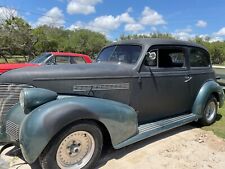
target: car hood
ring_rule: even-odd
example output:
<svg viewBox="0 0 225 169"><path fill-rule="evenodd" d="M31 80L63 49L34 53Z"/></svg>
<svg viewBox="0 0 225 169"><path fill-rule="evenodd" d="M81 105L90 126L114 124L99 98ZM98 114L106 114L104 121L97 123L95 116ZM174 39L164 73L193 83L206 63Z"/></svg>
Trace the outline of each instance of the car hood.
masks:
<svg viewBox="0 0 225 169"><path fill-rule="evenodd" d="M134 75L133 65L124 64L108 63L94 63L92 64L87 64L65 65L53 65L34 67L28 67L20 69L14 70L4 73L0 76L0 83L19 83L28 84L36 86L35 83L39 81L47 81L68 80L85 79L89 79L117 77L132 76L133 73Z"/></svg>
<svg viewBox="0 0 225 169"><path fill-rule="evenodd" d="M15 69L21 68L29 66L38 66L36 64L26 63L20 63L18 64L0 64L0 73L3 73L10 70Z"/></svg>

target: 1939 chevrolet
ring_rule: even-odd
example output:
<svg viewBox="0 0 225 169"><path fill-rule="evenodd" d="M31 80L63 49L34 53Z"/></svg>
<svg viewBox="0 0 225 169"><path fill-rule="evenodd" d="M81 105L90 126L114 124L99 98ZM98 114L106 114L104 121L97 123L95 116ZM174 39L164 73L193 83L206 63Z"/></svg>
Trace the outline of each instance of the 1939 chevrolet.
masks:
<svg viewBox="0 0 225 169"><path fill-rule="evenodd" d="M0 76L0 142L6 144L12 144L20 148L24 159L31 164L38 161L43 169L83 169L92 168L99 157L104 144L109 143L116 149L118 149L165 131L191 122L197 121L204 125L209 125L214 122L217 114L218 108L222 106L224 101L224 93L221 87L216 83L214 73L211 66L209 54L205 48L193 43L173 40L151 39L138 39L114 43L102 49L95 64L91 64L47 66L14 70L5 73Z"/></svg>

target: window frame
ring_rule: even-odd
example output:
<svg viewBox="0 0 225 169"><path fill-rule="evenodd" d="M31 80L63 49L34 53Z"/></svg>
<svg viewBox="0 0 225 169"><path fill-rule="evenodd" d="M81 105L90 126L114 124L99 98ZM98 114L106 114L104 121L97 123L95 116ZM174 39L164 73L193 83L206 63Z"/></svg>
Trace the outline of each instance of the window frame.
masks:
<svg viewBox="0 0 225 169"><path fill-rule="evenodd" d="M70 61L70 56L60 55L54 56L55 58L55 64L57 65L70 64L71 64ZM62 63L58 64L57 59L59 57L61 57L68 58L68 62L66 63Z"/></svg>
<svg viewBox="0 0 225 169"><path fill-rule="evenodd" d="M208 51L202 48L193 46L188 46L188 66L190 70L206 69L211 69L212 67L211 59L210 55ZM205 67L207 66L197 67L192 67L191 64L190 60L191 54L191 49L198 49L205 52L208 56L209 62L209 66Z"/></svg>
<svg viewBox="0 0 225 169"><path fill-rule="evenodd" d="M103 51L104 50L111 47L114 47L114 49L111 55L112 55L117 48L121 46L135 46L140 47L140 52L138 57L135 63L128 63L122 62L120 63L132 65L137 65L142 55L144 48L144 46L140 44L136 43L132 43L130 44L115 44L108 46L104 47L98 54L97 59L96 57L96 62L108 62L110 61L105 61L99 60L100 55ZM113 63L117 63L119 62L115 62Z"/></svg>
<svg viewBox="0 0 225 169"><path fill-rule="evenodd" d="M69 62L70 60L70 64L74 64L72 65L77 64L83 64L87 63L85 59L83 58L85 57L79 56L69 56L70 58ZM76 63L71 63L72 58L75 59ZM78 63L77 60L78 58L84 62L80 63L82 62Z"/></svg>
<svg viewBox="0 0 225 169"><path fill-rule="evenodd" d="M178 45L154 45L156 46L152 46L146 51L148 52L152 51L157 50L157 65L155 66L146 66L145 63L144 65L145 59L143 60L142 64L143 66L141 67L150 67L152 69L150 70L157 71L163 71L161 70L170 71L184 71L188 70L189 66L187 57L188 55L188 51L186 46ZM159 50L161 49L174 49L183 50L184 52L184 66L182 67L159 67ZM141 70L141 72L143 72L143 68ZM149 70L148 68L147 71Z"/></svg>

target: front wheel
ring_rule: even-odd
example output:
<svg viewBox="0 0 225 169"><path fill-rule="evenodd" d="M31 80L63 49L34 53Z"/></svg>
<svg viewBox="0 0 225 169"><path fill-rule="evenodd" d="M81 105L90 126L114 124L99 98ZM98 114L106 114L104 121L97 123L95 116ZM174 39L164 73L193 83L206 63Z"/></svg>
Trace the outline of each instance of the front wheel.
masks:
<svg viewBox="0 0 225 169"><path fill-rule="evenodd" d="M92 168L100 156L102 150L103 140L102 134L100 129L94 124L90 123L81 123L83 124L78 124L66 130L61 134L60 134L48 145L46 149L40 157L40 163L43 169L88 169Z"/></svg>
<svg viewBox="0 0 225 169"><path fill-rule="evenodd" d="M200 118L200 123L205 126L211 125L211 124L215 122L218 111L218 106L217 99L213 96L211 96L208 100L206 105L204 109L202 115L203 113L203 116L201 120Z"/></svg>

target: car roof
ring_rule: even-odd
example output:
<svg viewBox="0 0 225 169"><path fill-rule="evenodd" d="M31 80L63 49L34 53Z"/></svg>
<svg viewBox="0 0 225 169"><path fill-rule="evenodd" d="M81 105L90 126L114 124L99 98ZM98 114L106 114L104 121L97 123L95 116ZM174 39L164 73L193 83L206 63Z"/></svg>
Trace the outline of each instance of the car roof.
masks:
<svg viewBox="0 0 225 169"><path fill-rule="evenodd" d="M176 40L172 39L168 39L152 38L138 38L140 39L124 40L120 40L122 41L115 42L108 46L114 45L131 44L137 44L149 46L158 45L176 45L189 46L201 48L207 50L205 47L196 43L188 41Z"/></svg>
<svg viewBox="0 0 225 169"><path fill-rule="evenodd" d="M58 56L58 55L63 56L68 56L81 57L88 57L86 56L90 57L88 55L75 53L67 52L47 52L50 53L53 55Z"/></svg>

